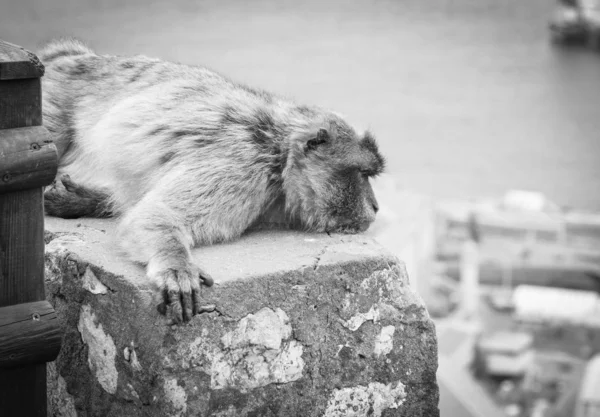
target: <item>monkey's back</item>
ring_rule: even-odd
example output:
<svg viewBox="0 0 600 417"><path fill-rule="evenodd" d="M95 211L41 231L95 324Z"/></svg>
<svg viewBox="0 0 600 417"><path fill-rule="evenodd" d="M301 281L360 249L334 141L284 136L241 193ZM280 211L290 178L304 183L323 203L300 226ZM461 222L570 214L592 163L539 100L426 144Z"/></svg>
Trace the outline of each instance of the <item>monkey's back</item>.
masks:
<svg viewBox="0 0 600 417"><path fill-rule="evenodd" d="M43 80L44 98L44 123L53 134L60 154L59 170L88 187L108 189L114 199L117 208L130 206L140 200L157 184L170 175L175 182L179 174L192 170L198 187L214 188L216 180L226 189L243 184L251 188L266 188L268 166L271 162L249 133L250 129L244 123L252 124L260 111L271 112L274 107L287 107L286 103L266 93L240 86L205 68L181 65L141 56L123 57L98 55L80 43L69 41L50 44L40 55L46 67L46 75Z"/></svg>

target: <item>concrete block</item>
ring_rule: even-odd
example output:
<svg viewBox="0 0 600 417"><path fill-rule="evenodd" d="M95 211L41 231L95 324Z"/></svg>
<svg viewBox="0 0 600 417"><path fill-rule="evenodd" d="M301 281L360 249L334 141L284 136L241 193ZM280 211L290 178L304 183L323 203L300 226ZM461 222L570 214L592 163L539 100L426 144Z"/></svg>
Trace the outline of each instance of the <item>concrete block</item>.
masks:
<svg viewBox="0 0 600 417"><path fill-rule="evenodd" d="M215 286L202 289L203 304L215 306L212 311L195 316L189 324L170 327L156 309L154 289L147 284L143 267L124 260L115 249L113 220L85 219L69 220L46 218L46 274L47 296L57 311L66 331L62 351L48 371L49 416L218 416L222 417L315 416L438 416L437 344L433 325L420 299L410 288L403 264L366 236L311 234L293 231L256 231L230 243L195 249L195 260L215 278Z"/></svg>

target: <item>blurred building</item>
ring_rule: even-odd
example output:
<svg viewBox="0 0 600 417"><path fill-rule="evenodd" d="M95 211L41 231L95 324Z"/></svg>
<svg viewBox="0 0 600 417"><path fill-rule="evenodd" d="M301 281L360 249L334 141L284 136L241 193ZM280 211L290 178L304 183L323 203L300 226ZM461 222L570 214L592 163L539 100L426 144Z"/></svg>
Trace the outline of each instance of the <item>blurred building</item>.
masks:
<svg viewBox="0 0 600 417"><path fill-rule="evenodd" d="M600 355L597 355L589 361L585 370L575 408L575 413L574 417L600 417Z"/></svg>
<svg viewBox="0 0 600 417"><path fill-rule="evenodd" d="M451 236L458 238L466 236L470 217L475 214L483 237L510 239L515 242L569 244L582 245L597 243L600 239L600 213L567 210L560 207L547 199L543 194L529 191L513 190L506 193L502 199L496 200L481 200L469 203L445 202L438 205L437 210L443 220L440 224Z"/></svg>
<svg viewBox="0 0 600 417"><path fill-rule="evenodd" d="M477 241L472 238L464 242L460 263L461 279L460 278L461 296L461 304L460 309L465 318L475 318L477 315L480 295L479 292L479 246Z"/></svg>
<svg viewBox="0 0 600 417"><path fill-rule="evenodd" d="M440 394L440 415L444 417L506 417L502 410L485 389L476 380L469 368L475 339L480 330L471 323L463 322L448 322L437 326L439 358L437 377Z"/></svg>
<svg viewBox="0 0 600 417"><path fill-rule="evenodd" d="M522 332L516 332L500 331L481 337L478 341L476 347L483 360L484 373L493 377L510 377L514 378L524 376L526 372L531 365L533 360L533 338L530 334Z"/></svg>
<svg viewBox="0 0 600 417"><path fill-rule="evenodd" d="M523 381L523 389L540 399L546 400L544 410L539 411L540 416L563 417L573 417L579 387L585 364L585 361L573 355L560 351L553 351L536 351L531 366L528 370Z"/></svg>
<svg viewBox="0 0 600 417"><path fill-rule="evenodd" d="M600 214L565 210L548 201L539 193L513 191L506 194L503 200L483 201L459 204L441 203L435 208L438 215L437 226L437 257L446 263L446 274L460 280L460 258L463 242L469 239L471 224L476 221L481 239L480 250L480 283L503 285L508 274L514 284L546 285L600 291Z"/></svg>
<svg viewBox="0 0 600 417"><path fill-rule="evenodd" d="M472 377L469 373L468 369L461 368L454 365L447 359L441 357L437 375L440 394L440 401L439 403L440 415L444 417L506 417L502 410L493 400L490 396Z"/></svg>
<svg viewBox="0 0 600 417"><path fill-rule="evenodd" d="M518 191L508 193L502 201L480 202L446 206L442 204L437 208L438 218L436 257L445 264L445 275L457 280L461 279L461 260L464 242L471 239L472 224L476 223L479 238L479 283L484 284L510 286L521 284L562 287L600 292L600 214L565 211L548 201L541 194Z"/></svg>
<svg viewBox="0 0 600 417"><path fill-rule="evenodd" d="M517 321L525 323L581 326L600 330L600 297L596 292L536 286L520 285L515 289L513 294L514 316Z"/></svg>
<svg viewBox="0 0 600 417"><path fill-rule="evenodd" d="M559 385L577 387L579 381L584 367L585 361L573 355L559 351L535 351L531 364L526 373L523 383L524 387L531 391L540 391L545 384L558 383Z"/></svg>

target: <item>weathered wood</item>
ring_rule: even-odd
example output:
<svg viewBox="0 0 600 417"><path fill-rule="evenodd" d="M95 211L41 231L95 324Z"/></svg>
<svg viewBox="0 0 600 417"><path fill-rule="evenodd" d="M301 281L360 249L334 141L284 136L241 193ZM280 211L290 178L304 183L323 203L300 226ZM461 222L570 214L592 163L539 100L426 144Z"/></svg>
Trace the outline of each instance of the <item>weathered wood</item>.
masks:
<svg viewBox="0 0 600 417"><path fill-rule="evenodd" d="M19 416L38 417L47 417L46 374L46 364L37 364L21 368L7 369L0 369L0 416L5 417Z"/></svg>
<svg viewBox="0 0 600 417"><path fill-rule="evenodd" d="M61 328L56 314L51 304L46 300L21 304L0 308L0 368L9 368L37 363L43 363L54 360L59 352L61 344Z"/></svg>
<svg viewBox="0 0 600 417"><path fill-rule="evenodd" d="M43 230L42 189L38 188L0 195L0 307L16 304L41 300L45 299L44 283L41 278L44 272L43 253L44 253ZM25 416L46 417L46 363L40 363L13 369L0 369L0 416Z"/></svg>
<svg viewBox="0 0 600 417"><path fill-rule="evenodd" d="M43 257L44 253L43 231L44 227L42 189L37 188L0 195L0 307L45 299L43 275L44 271ZM2 44L0 51L0 129L10 129L42 125L41 100L41 84L39 78L43 73L43 68L28 53L13 45ZM46 417L46 364L36 364L13 369L0 369L0 415Z"/></svg>
<svg viewBox="0 0 600 417"><path fill-rule="evenodd" d="M44 267L43 258L44 254L42 189L38 188L0 195L0 307L15 304L43 300L45 296L43 279ZM31 277L40 277L35 280Z"/></svg>
<svg viewBox="0 0 600 417"><path fill-rule="evenodd" d="M0 81L0 129L9 129L19 127L37 126L42 125L41 100L41 86L40 79L25 79L23 80L18 80Z"/></svg>
<svg viewBox="0 0 600 417"><path fill-rule="evenodd" d="M38 78L44 75L44 67L35 55L19 46L0 40L0 80L5 80L29 78Z"/></svg>
<svg viewBox="0 0 600 417"><path fill-rule="evenodd" d="M50 139L49 132L41 126L0 130L0 194L11 191L15 191L44 186L50 184L56 175L58 158L56 148Z"/></svg>
<svg viewBox="0 0 600 417"><path fill-rule="evenodd" d="M20 303L43 300L45 296L43 277L44 270L43 253L44 255L42 189L38 188L0 195L0 307ZM46 364L36 364L14 369L0 369L0 416L25 416L46 417ZM34 281L31 277L38 277Z"/></svg>

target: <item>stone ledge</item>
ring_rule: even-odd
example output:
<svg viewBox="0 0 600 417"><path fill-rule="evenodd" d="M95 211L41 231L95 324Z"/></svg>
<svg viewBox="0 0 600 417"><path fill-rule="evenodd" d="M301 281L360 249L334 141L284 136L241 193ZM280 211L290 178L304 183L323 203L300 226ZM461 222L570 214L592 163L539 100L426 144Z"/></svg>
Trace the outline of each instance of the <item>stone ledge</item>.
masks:
<svg viewBox="0 0 600 417"><path fill-rule="evenodd" d="M64 324L65 338L60 356L49 368L49 415L60 416L317 416L438 416L438 390L435 378L437 363L437 344L433 325L419 297L412 293L402 264L369 238L362 236L311 234L288 231L263 231L251 233L236 242L198 249L194 253L198 263L215 277L215 286L203 289L204 304L216 306L213 312L198 315L187 325L168 327L154 305L154 291L145 282L143 267L122 260L114 250L114 221L90 219L68 221L47 217L46 278L48 296Z"/></svg>

